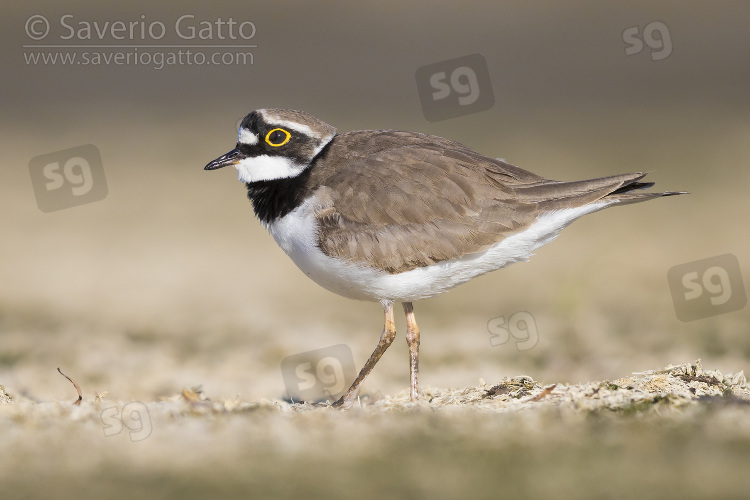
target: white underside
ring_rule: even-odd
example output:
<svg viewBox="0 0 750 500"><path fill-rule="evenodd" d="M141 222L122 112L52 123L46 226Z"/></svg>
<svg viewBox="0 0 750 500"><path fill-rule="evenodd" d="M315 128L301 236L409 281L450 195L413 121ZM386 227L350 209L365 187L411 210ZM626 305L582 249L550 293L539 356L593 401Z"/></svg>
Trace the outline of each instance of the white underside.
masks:
<svg viewBox="0 0 750 500"><path fill-rule="evenodd" d="M616 201L602 201L581 207L554 211L543 214L526 230L509 237L482 252L393 275L371 267L362 266L329 257L318 248L313 205L308 201L281 219L266 227L279 245L305 274L321 286L335 293L354 299L384 302L409 302L429 297L448 290L475 277L529 258L535 250L551 241L567 226L577 218L605 207Z"/></svg>

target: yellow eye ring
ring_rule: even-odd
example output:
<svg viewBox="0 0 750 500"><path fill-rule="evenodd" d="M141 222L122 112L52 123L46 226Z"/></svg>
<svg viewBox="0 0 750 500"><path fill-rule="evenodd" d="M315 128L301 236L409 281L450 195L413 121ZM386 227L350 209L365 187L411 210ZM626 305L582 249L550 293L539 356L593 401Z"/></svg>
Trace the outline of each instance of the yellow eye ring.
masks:
<svg viewBox="0 0 750 500"><path fill-rule="evenodd" d="M265 142L270 145L274 147L278 147L282 146L288 142L291 138L291 134L287 131L283 129L279 128L275 128L268 132L265 138ZM285 136L281 142L272 142L271 137L273 133L278 131L282 132Z"/></svg>

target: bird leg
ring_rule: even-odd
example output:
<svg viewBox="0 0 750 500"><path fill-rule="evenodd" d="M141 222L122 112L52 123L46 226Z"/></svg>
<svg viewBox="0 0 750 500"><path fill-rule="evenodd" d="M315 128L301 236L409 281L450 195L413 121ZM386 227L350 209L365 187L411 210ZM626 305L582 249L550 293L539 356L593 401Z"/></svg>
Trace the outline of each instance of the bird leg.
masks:
<svg viewBox="0 0 750 500"><path fill-rule="evenodd" d="M396 335L395 321L392 302L384 304L385 320L384 328L377 346L355 380L352 385L342 397L333 404L333 406L342 409L349 409L357 398L361 385L393 341Z"/></svg>
<svg viewBox="0 0 750 500"><path fill-rule="evenodd" d="M419 388L418 375L419 367L418 362L420 339L420 333L415 319L412 302L404 302L403 307L406 315L407 329L406 338L409 350L410 358L410 379L411 401L416 401L419 396Z"/></svg>

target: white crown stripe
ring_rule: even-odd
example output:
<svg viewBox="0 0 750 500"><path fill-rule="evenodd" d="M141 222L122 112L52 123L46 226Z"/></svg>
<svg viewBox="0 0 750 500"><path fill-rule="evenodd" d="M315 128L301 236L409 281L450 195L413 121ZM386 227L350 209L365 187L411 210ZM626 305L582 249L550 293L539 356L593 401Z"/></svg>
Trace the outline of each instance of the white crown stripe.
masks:
<svg viewBox="0 0 750 500"><path fill-rule="evenodd" d="M305 125L284 120L271 119L266 122L271 126L277 126L281 128L285 128L290 129L311 137L319 137L319 134L315 133L311 128Z"/></svg>
<svg viewBox="0 0 750 500"><path fill-rule="evenodd" d="M278 118L279 117L269 116L266 109L257 110L265 122L270 126L276 126L293 130L308 136L318 138L323 137L318 133L314 132L309 126L300 123L292 122Z"/></svg>

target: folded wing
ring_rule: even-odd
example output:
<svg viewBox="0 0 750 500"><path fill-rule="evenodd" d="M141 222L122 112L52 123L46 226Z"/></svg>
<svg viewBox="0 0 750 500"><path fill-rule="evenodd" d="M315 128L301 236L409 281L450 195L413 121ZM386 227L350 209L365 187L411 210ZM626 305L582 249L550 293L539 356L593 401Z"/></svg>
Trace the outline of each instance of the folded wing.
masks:
<svg viewBox="0 0 750 500"><path fill-rule="evenodd" d="M637 182L646 174L634 173L576 182L563 182L548 180L502 161L489 159L472 151L414 146L405 146L367 156L324 181L333 200L316 215L320 224L318 244L326 254L362 265L374 265L394 274L483 251L507 237L530 226L542 213L585 205L603 199L628 203L676 193L630 193L635 189L649 188L651 184Z"/></svg>

